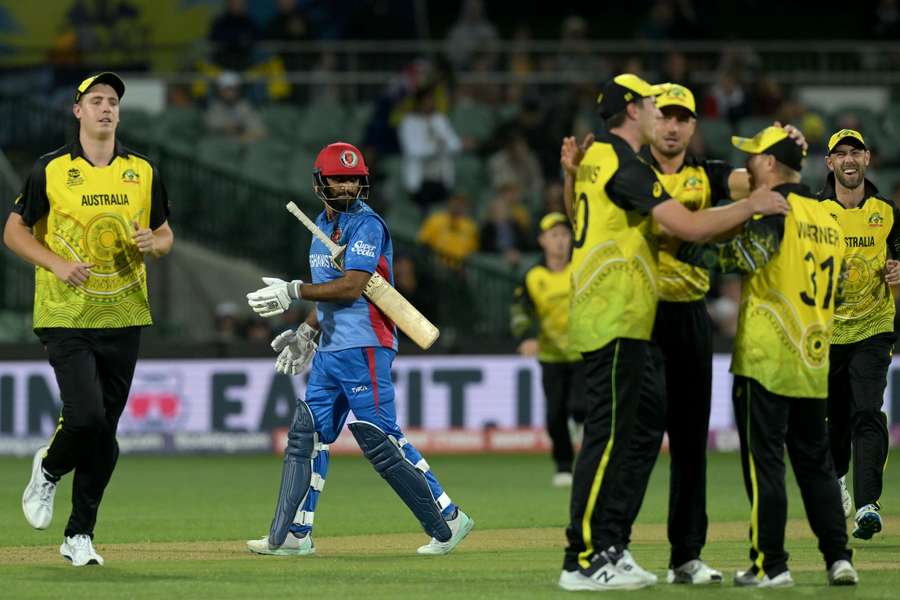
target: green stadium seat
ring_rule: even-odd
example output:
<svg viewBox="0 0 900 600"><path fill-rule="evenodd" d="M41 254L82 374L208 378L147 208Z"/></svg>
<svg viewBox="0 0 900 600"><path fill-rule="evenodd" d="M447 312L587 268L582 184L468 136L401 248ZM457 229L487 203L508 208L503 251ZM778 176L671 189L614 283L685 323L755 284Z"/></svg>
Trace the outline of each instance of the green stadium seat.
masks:
<svg viewBox="0 0 900 600"><path fill-rule="evenodd" d="M878 188L881 195L891 197L895 186L900 182L900 168L883 168L873 169L867 172L866 176L873 181Z"/></svg>
<svg viewBox="0 0 900 600"><path fill-rule="evenodd" d="M483 159L471 153L463 153L455 156L455 191L467 194L472 205L476 205L491 195L491 189Z"/></svg>
<svg viewBox="0 0 900 600"><path fill-rule="evenodd" d="M122 109L120 112L120 123L118 127L118 131L130 144L138 146L146 143L150 143L158 137L157 119L145 111L140 109Z"/></svg>
<svg viewBox="0 0 900 600"><path fill-rule="evenodd" d="M731 157L732 147L731 141L732 131L731 125L728 121L719 119L699 119L698 124L699 130L706 144L706 157L712 159L727 160Z"/></svg>
<svg viewBox="0 0 900 600"><path fill-rule="evenodd" d="M288 167L292 154L292 147L285 141L270 137L247 145L246 151L242 165L243 172L252 180L278 188L288 188Z"/></svg>
<svg viewBox="0 0 900 600"><path fill-rule="evenodd" d="M197 142L196 153L199 160L208 165L237 171L241 169L241 163L244 155L245 145L237 139L223 136L213 135L204 137Z"/></svg>
<svg viewBox="0 0 900 600"><path fill-rule="evenodd" d="M288 104L271 104L260 107L259 111L260 115L268 130L270 136L289 143L296 143L300 129L300 125L302 113L298 107Z"/></svg>
<svg viewBox="0 0 900 600"><path fill-rule="evenodd" d="M316 153L301 147L294 147L287 159L287 165L286 182L288 190L293 194L297 194L308 200L313 199L313 183L312 176Z"/></svg>
<svg viewBox="0 0 900 600"><path fill-rule="evenodd" d="M346 110L341 105L329 103L330 104L314 104L307 107L301 119L296 139L301 144L311 151L317 152L326 145L338 141L345 141L348 130L348 122L349 116Z"/></svg>
<svg viewBox="0 0 900 600"><path fill-rule="evenodd" d="M464 101L455 106L451 111L449 118L457 134L463 139L471 138L477 141L483 141L492 135L496 123L493 111L485 105L472 101Z"/></svg>
<svg viewBox="0 0 900 600"><path fill-rule="evenodd" d="M203 136L204 129L202 112L196 107L174 107L166 110L157 117L160 139L164 145L170 140L177 140L182 143L193 147L197 140Z"/></svg>

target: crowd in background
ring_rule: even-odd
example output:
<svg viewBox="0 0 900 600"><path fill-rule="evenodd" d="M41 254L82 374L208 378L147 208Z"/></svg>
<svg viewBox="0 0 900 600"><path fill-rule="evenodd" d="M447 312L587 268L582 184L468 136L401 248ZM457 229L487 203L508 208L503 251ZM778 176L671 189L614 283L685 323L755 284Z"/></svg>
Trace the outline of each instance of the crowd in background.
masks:
<svg viewBox="0 0 900 600"><path fill-rule="evenodd" d="M736 129L743 119L754 118L793 124L803 130L809 143L813 178L824 177L824 145L833 127L850 127L867 133L872 127L865 114L824 115L800 101L792 90L764 72L759 55L740 45L723 45L712 84L695 82L690 56L673 49L659 64L645 65L639 57L615 58L599 55L589 45L598 38L589 20L574 13L558 17L557 52L532 53L533 27L523 20L506 37L491 19L483 0L462 0L458 17L444 33L444 53L421 58L402 68L374 102L360 139L348 140L360 146L372 171L374 208L390 217L396 209L414 213L419 247L434 254L448 270L463 272L467 257L475 253L491 255L519 274L537 259L536 226L542 214L563 210L558 148L564 135L581 136L598 128L594 110L598 85L618 72L631 72L653 82L678 82L690 88L696 96L700 121L715 120ZM201 107L205 134L250 145L275 135L260 114L261 107L279 103L289 106L349 103L345 88L332 84L289 86L278 75L301 70L326 75L347 68L338 54L326 50L311 65L288 47L292 43L329 39L413 39L421 37L413 0L360 1L347 8L338 3L315 0L277 0L274 14L264 23L254 19L245 0L226 0L224 10L212 22L207 36L210 50L198 70L206 85L172 85L169 89L169 105ZM642 4L646 14L633 34L638 40L655 41L704 38L704 14L694 0L649 0ZM415 255L399 254L394 265L398 286L425 308L437 305L436 287L424 278L432 274ZM242 317L236 307L224 302L216 312L216 329L223 343L231 339L269 340L268 324ZM722 336L733 336L740 283L726 277L711 291L710 312ZM900 32L900 13L894 0L876 1L870 34L873 39L895 39ZM547 86L528 85L536 73L590 73L590 83ZM471 106L492 115L488 126L459 130L450 116ZM900 152L872 136L873 167L900 166ZM460 168L464 159L479 161L487 177L476 190ZM701 156L719 157L699 128L690 150ZM502 85L483 78L477 83L460 83L460 76L496 73L505 72L512 78ZM386 186L386 164L399 158L399 189ZM496 43L511 42L512 50L498 53ZM900 200L900 186L881 191ZM81 13L69 17L87 22Z"/></svg>

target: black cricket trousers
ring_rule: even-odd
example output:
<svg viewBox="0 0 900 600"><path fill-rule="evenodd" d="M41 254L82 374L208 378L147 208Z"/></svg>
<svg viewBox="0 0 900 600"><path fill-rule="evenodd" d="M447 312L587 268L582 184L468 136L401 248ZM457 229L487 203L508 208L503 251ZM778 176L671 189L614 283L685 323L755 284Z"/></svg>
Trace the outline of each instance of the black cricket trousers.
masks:
<svg viewBox="0 0 900 600"><path fill-rule="evenodd" d="M56 376L63 405L59 423L43 462L43 467L51 476L60 477L74 470L72 497L72 511L64 534L69 537L83 533L92 536L101 499L113 472L119 454L116 436L117 424L126 404L138 355L141 331L140 327L94 329L44 328L36 331L45 348Z"/></svg>
<svg viewBox="0 0 900 600"><path fill-rule="evenodd" d="M542 385L546 401L546 428L552 444L552 456L557 472L571 473L573 468L574 455L573 444L567 423L570 417L577 423L583 423L585 414L584 387L584 368L583 361L567 362L546 362L540 361Z"/></svg>

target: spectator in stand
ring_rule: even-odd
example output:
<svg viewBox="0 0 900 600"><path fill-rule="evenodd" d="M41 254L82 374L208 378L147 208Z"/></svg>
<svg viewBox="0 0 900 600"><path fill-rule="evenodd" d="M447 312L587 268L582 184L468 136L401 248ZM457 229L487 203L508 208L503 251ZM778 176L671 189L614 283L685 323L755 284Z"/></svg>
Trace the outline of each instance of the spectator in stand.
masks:
<svg viewBox="0 0 900 600"><path fill-rule="evenodd" d="M757 116L772 117L777 115L784 101L784 92L779 82L769 75L763 74L756 81L751 100L751 109L753 114Z"/></svg>
<svg viewBox="0 0 900 600"><path fill-rule="evenodd" d="M669 53L666 57L660 74L657 81L676 83L692 90L697 90L701 89L692 76L687 58L682 52L675 51ZM696 100L702 100L698 96Z"/></svg>
<svg viewBox="0 0 900 600"><path fill-rule="evenodd" d="M311 36L310 27L306 15L297 5L297 0L276 0L276 12L267 24L261 37L267 41L289 44L309 40ZM293 50L283 50L278 51L287 71L299 70L302 65L299 52Z"/></svg>
<svg viewBox="0 0 900 600"><path fill-rule="evenodd" d="M561 212L565 215L565 208L563 196L563 186L558 180L554 180L547 183L543 193L543 207L541 213L546 214L557 212Z"/></svg>
<svg viewBox="0 0 900 600"><path fill-rule="evenodd" d="M402 118L398 131L398 136L404 159L403 163L403 176L405 187L425 214L432 204L443 202L454 185L455 179L455 170L453 157L462 150L462 143L446 115L437 111L435 107L434 90L429 87L416 92L415 107Z"/></svg>
<svg viewBox="0 0 900 600"><path fill-rule="evenodd" d="M528 249L530 234L528 228L522 225L522 221L514 216L513 208L504 193L492 200L489 206L486 221L482 224L480 233L481 251L494 254L501 254L512 267L518 266L522 259L522 252Z"/></svg>
<svg viewBox="0 0 900 600"><path fill-rule="evenodd" d="M525 95L524 80L536 71L535 61L529 50L530 44L534 41L531 30L526 21L517 25L513 33L507 65L507 69L517 81L512 85L508 86L506 102L512 104L519 104Z"/></svg>
<svg viewBox="0 0 900 600"><path fill-rule="evenodd" d="M708 303L708 311L717 332L729 340L733 340L736 334L741 296L741 277L734 275L723 275L718 288L719 296Z"/></svg>
<svg viewBox="0 0 900 600"><path fill-rule="evenodd" d="M239 308L236 303L229 301L219 303L215 308L214 313L214 327L216 342L225 344L234 342L241 338L244 334L241 322Z"/></svg>
<svg viewBox="0 0 900 600"><path fill-rule="evenodd" d="M488 170L492 188L498 191L506 182L518 182L523 188L526 199L526 205L536 211L542 195L544 186L544 180L538 160L521 131L514 127L508 127L498 134L504 141L503 147L491 156L488 162Z"/></svg>
<svg viewBox="0 0 900 600"><path fill-rule="evenodd" d="M469 215L469 200L466 195L458 193L450 197L447 203L446 209L435 211L425 219L417 235L417 241L426 246L443 258L452 266L457 266L470 254L478 250L479 241L478 234L478 225Z"/></svg>
<svg viewBox="0 0 900 600"><path fill-rule="evenodd" d="M896 0L879 0L875 8L873 17L869 21L872 25L872 35L876 38L894 41L900 38L900 3Z"/></svg>
<svg viewBox="0 0 900 600"><path fill-rule="evenodd" d="M249 143L266 137L267 133L266 127L258 113L248 100L242 97L240 76L236 72L226 71L221 74L217 80L218 96L211 101L204 117L207 133L232 137L245 143Z"/></svg>
<svg viewBox="0 0 900 600"><path fill-rule="evenodd" d="M250 66L255 58L253 50L260 37L260 33L257 26L247 13L245 0L227 0L225 12L213 20L209 35L209 41L214 44L213 61L221 68L240 72Z"/></svg>
<svg viewBox="0 0 900 600"><path fill-rule="evenodd" d="M704 104L704 116L709 118L727 119L733 126L742 118L749 115L750 111L749 97L741 83L734 72L730 70L723 70L719 72L717 81L708 92Z"/></svg>
<svg viewBox="0 0 900 600"><path fill-rule="evenodd" d="M446 43L446 53L455 68L465 70L469 69L473 64L478 54L486 49L490 49L499 38L496 27L486 18L483 0L464 0L461 8L459 17L448 33Z"/></svg>

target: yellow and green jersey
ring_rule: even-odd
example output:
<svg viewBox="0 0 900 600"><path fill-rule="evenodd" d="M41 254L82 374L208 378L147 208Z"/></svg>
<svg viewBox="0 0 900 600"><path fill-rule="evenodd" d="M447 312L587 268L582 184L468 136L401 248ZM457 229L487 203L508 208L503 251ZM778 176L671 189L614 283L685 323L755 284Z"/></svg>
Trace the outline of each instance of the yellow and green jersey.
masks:
<svg viewBox="0 0 900 600"><path fill-rule="evenodd" d="M539 350L538 357L541 362L572 362L581 360L581 354L571 349L569 341L569 298L571 283L571 271L569 263L561 271L552 271L543 262L528 270L521 285L515 289L515 301L511 308L511 329L514 336L521 338L537 336Z"/></svg>
<svg viewBox="0 0 900 600"><path fill-rule="evenodd" d="M728 242L703 246L685 244L677 255L683 261L729 272L743 273L741 306L731 369L732 373L754 379L770 392L788 397L827 398L828 389L829 353L836 305L842 293L841 284L845 253L844 232L822 203L815 199L806 187L798 184L783 184L772 189L785 196L792 209L787 216L770 216L747 223L740 234Z"/></svg>
<svg viewBox="0 0 900 600"><path fill-rule="evenodd" d="M586 153L578 169L575 184L571 306L570 313L570 341L573 350L584 353L599 349L618 337L649 341L654 322L658 295L657 284L657 244L652 233L650 213L653 207L670 198L650 167L644 163L623 139L605 131L598 136Z"/></svg>
<svg viewBox="0 0 900 600"><path fill-rule="evenodd" d="M891 291L884 279L885 262L888 258L900 258L900 225L898 217L898 209L892 200L880 196L877 189L869 182L865 181L865 198L857 207L847 208L837 199L834 186L834 174L829 174L825 187L819 195L823 205L844 231L844 239L847 250L847 277L844 283L844 297L835 314L835 325L832 340L834 344L850 344L882 333L894 331L895 306Z"/></svg>
<svg viewBox="0 0 900 600"><path fill-rule="evenodd" d="M644 146L639 153L642 159L650 165L670 196L692 211L704 210L716 205L729 198L728 179L734 168L722 161L700 160L690 154L686 155L682 166L676 173L663 174L648 145ZM658 235L660 240L658 271L658 290L660 300L671 302L689 302L703 299L709 290L709 274L706 269L681 262L676 257L680 241L664 234L658 224L654 223L654 233Z"/></svg>
<svg viewBox="0 0 900 600"><path fill-rule="evenodd" d="M34 328L116 328L152 324L144 259L133 239L133 220L143 227L158 228L167 221L168 203L166 193L157 171L147 159L116 144L114 156L107 166L95 166L87 160L78 140L71 144L41 157L36 163L13 207L31 229L37 241L66 260L91 264L91 274L83 286L70 286L42 267L36 267L35 278Z"/></svg>

